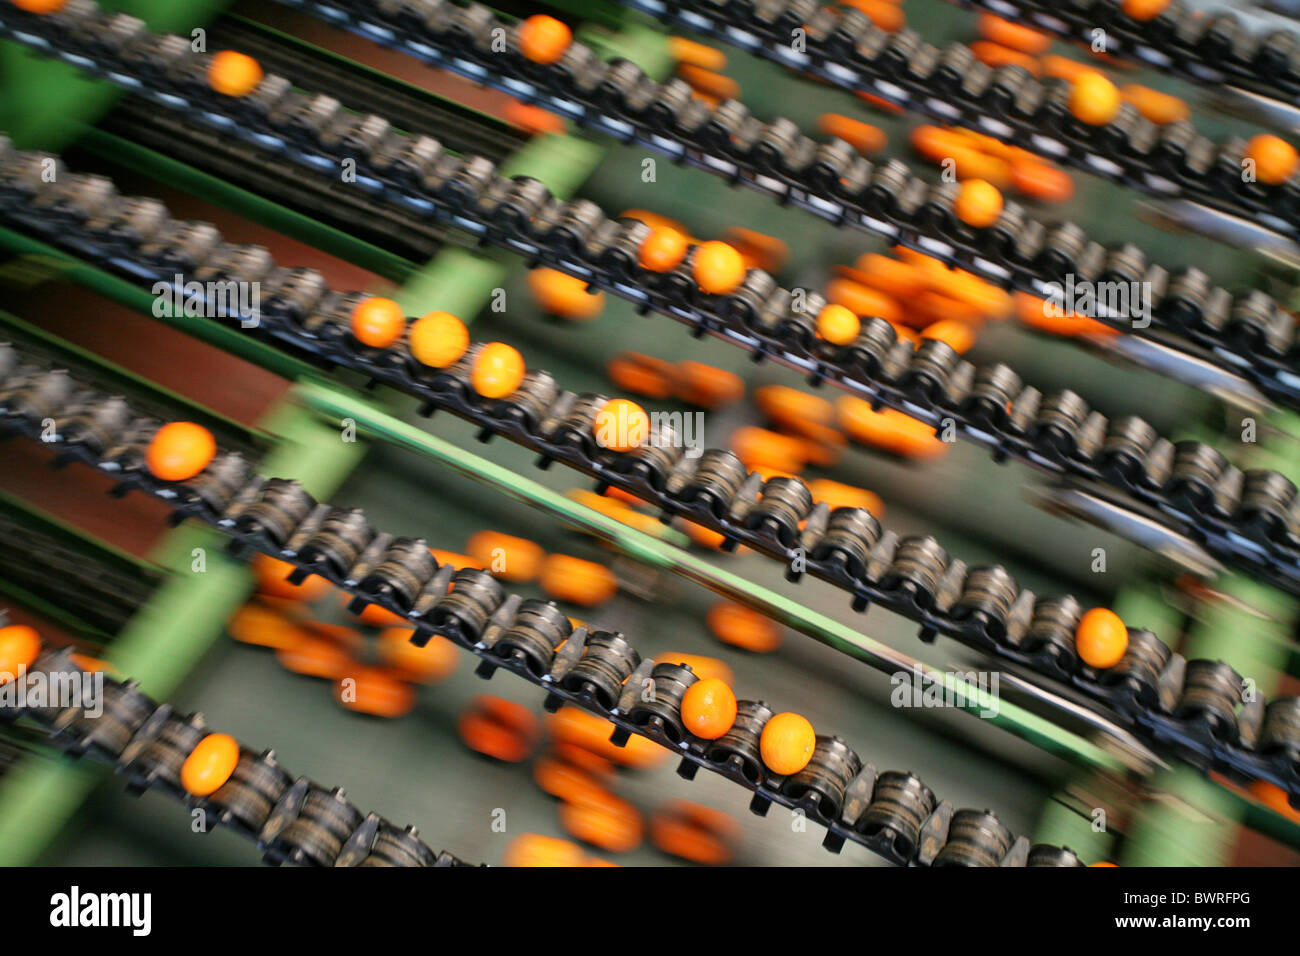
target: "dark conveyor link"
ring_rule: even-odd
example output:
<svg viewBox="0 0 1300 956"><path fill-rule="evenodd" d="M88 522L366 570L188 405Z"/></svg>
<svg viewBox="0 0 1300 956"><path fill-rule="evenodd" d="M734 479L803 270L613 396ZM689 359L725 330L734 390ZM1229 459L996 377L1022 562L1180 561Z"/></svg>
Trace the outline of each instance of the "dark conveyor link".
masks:
<svg viewBox="0 0 1300 956"><path fill-rule="evenodd" d="M1138 19L1125 12L1123 0L949 0L959 6L984 10L1092 47L1100 40L1106 53L1200 84L1230 85L1294 107L1300 96L1300 38L1294 30L1280 29L1264 34L1254 33L1229 9L1207 14L1174 0L1149 18Z"/></svg>
<svg viewBox="0 0 1300 956"><path fill-rule="evenodd" d="M321 867L455 867L471 865L444 851L435 851L422 842L415 827L399 827L373 812L365 813L353 805L341 788L328 789L305 777L296 778L279 764L272 750L257 752L225 735L213 733L200 713L184 714L143 694L136 683L103 676L102 690L85 690L80 697L98 694L90 709L83 705L53 706L39 687L65 686L90 677L71 658L71 648L53 649L44 646L20 674L0 674L0 684L15 681L0 700L0 723L25 718L49 730L49 741L69 756L109 764L126 779L129 792L161 791L257 843L266 863Z"/></svg>
<svg viewBox="0 0 1300 956"><path fill-rule="evenodd" d="M924 41L914 29L891 34L878 29L858 10L820 5L816 0L775 0L761 4L748 0L617 0L620 4L660 20L703 34L853 92L864 92L945 123L965 126L1158 198L1184 197L1294 237L1300 230L1300 183L1294 178L1277 186L1242 181L1243 142L1237 138L1216 144L1185 120L1162 127L1141 116L1131 104L1124 104L1109 122L1095 126L1075 118L1069 109L1070 85L1061 82L1041 83L1021 66L1008 65L992 68L979 61L968 47L955 43L941 49ZM804 51L794 51L795 29L804 29Z"/></svg>
<svg viewBox="0 0 1300 956"><path fill-rule="evenodd" d="M374 603L408 620L421 646L432 633L442 634L481 657L546 688L551 699L572 702L679 751L687 762L726 773L767 801L794 807L807 794L782 781L777 792L750 760L734 765L729 754L683 749L674 729L648 729L637 722L642 676L628 683L635 670L650 670L620 634L572 627L551 603L508 598L489 573L437 565L424 541L376 531L362 511L319 504L296 482L258 476L240 453L221 452L195 477L181 483L158 480L145 466L145 452L161 422L136 416L128 404L81 386L65 372L25 363L11 347L0 351L0 425L39 438L45 418L54 418L61 458L80 460L119 479L120 490L140 489L170 504L177 519L196 518L225 532L239 545L294 564L293 581L315 573L354 597L353 611ZM860 585L883 604L923 622L923 635L941 632L1047 675L1068 674L1072 685L1111 707L1120 721L1204 771L1215 770L1241 780L1264 779L1285 789L1300 805L1300 698L1262 699L1224 661L1185 660L1148 631L1130 629L1125 655L1115 667L1099 671L1080 664L1072 637L1082 609L1072 596L1040 600L1019 588L1002 567L968 569L929 537L895 538L864 509L843 508L818 523L807 542L812 562L862 577ZM795 480L773 479L739 526L762 534L738 538L788 544L791 523L808 510L807 489ZM735 491L724 453L709 451L667 488L671 494L718 510ZM871 839L814 807L806 810L839 837L876 848Z"/></svg>
<svg viewBox="0 0 1300 956"><path fill-rule="evenodd" d="M72 611L79 620L108 633L117 633L148 599L156 582L153 575L142 570L130 570L87 559L85 552L68 545L59 537L17 519L0 509L0 539L5 545L0 551L0 580L6 587L17 587L54 607Z"/></svg>
<svg viewBox="0 0 1300 956"><path fill-rule="evenodd" d="M551 66L531 62L518 53L517 25L474 3L454 7L439 0L320 2L313 0L279 0L333 24L530 103L536 103L583 126L667 155L673 160L765 194L842 226L846 225L933 256L999 285L1043 298L1070 277L1093 282L1143 282L1153 291L1150 324L1107 312L1096 318L1131 335L1152 336L1242 375L1275 401L1300 409L1300 381L1293 321L1268 297L1257 292L1238 297L1212 285L1203 271L1193 268L1164 270L1133 243L1106 249L1072 222L1038 222L1021 206L1011 204L993 229L971 229L951 213L955 188L928 184L897 159L875 166L842 140L813 141L787 118L762 123L735 99L714 107L697 98L681 78L657 84L627 59L602 63L591 50L576 42ZM507 52L494 52L490 39L497 28L506 32Z"/></svg>
<svg viewBox="0 0 1300 956"><path fill-rule="evenodd" d="M364 169L395 200L443 217L486 241L582 278L602 289L739 347L807 374L815 385L823 381L989 448L997 461L1015 458L1050 474L1119 492L1129 508L1197 541L1205 550L1287 590L1300 594L1300 502L1295 485L1275 470L1239 470L1209 444L1192 441L1173 443L1136 415L1109 420L1071 390L1043 395L1003 364L974 367L944 342L928 340L914 350L884 319L867 318L856 341L837 347L815 336L815 316L824 303L814 294L800 311L793 295L760 270L750 270L732 293L708 294L697 288L690 269L693 251L676 267L660 274L641 267L637 251L651 230L639 221L609 219L589 200L558 201L538 181L500 178L484 160L447 157L435 140L421 138L418 158L396 144ZM67 173L50 155L17 152L0 136L0 221L59 246L151 288L180 274L204 281L260 283L265 301L255 332L284 340L322 360L350 366L435 404L436 374L400 351L363 349L340 329L358 294L332 292L314 270L279 268L262 247L228 244L210 223L173 221L161 202L119 196L108 178ZM549 384L530 400L532 429L542 422L537 411L550 405ZM53 182L45 170L54 162Z"/></svg>
<svg viewBox="0 0 1300 956"><path fill-rule="evenodd" d="M1069 281L1144 283L1152 292L1151 325L1104 311L1097 319L1128 333L1149 336L1245 377L1273 400L1300 409L1300 348L1290 316L1261 291L1233 297L1196 268L1164 270L1133 243L1107 249L1072 223L1045 223L1032 219L1022 207L1010 203L994 226L972 230L953 214L957 186L926 183L897 160L874 166L841 140L813 141L785 118L762 124L734 100L713 108L694 97L681 79L658 85L625 59L602 63L589 48L575 42L553 66L535 64L518 54L516 27L475 3L460 8L435 0L388 3L360 0L349 11L336 3L304 4L323 19L530 102L537 102L585 126L646 147L829 220L887 238L970 271L995 284L1043 297ZM316 170L335 169L343 156L374 164L370 180L360 185L373 191L396 175L407 177L406 190L437 167L446 146L434 139L396 134L392 115L360 117L343 109L335 98L297 92L284 77L269 75L242 106L204 87L201 57L148 32L131 16L101 14L89 0L73 0L62 14L30 22L28 33L6 19L0 5L0 31L114 80L172 109L195 105L198 118L228 135L231 122L252 146L307 150L299 159ZM491 182L496 166L479 156L464 156L469 181ZM409 194L393 200L405 210L465 224ZM490 38L497 27L506 31L507 52L492 52ZM242 128L253 121L270 125L264 136Z"/></svg>
<svg viewBox="0 0 1300 956"><path fill-rule="evenodd" d="M852 841L899 865L1026 866L1032 849L1041 865L1082 865L1070 851L1017 839L989 810L953 809L910 772L878 772L836 735L818 735L807 767L787 776L774 775L760 759L760 734L774 712L762 701L740 701L734 727L716 741L694 738L681 724L681 696L698 678L689 666L645 660L620 633L574 625L554 603L506 595L488 572L437 564L425 541L375 531L361 511L316 503L297 483L256 475L241 454L220 451L203 472L186 482L160 482L142 465L149 442L161 422L135 418L119 400L118 414L85 427L108 397L77 388L56 405L45 381L70 382L65 372L18 368L19 387L0 387L0 423L32 435L31 424L53 415L67 453L167 502L180 518L198 518L232 536L236 551L268 553L296 565L290 581L317 574L353 596L354 611L372 603L395 609L412 624L420 647L436 633L481 657L480 676L505 669L545 689L548 711L568 702L612 722L616 744L638 733L681 757L680 774L689 779L703 766L752 791L751 810L762 815L773 803L800 810L828 831L823 844L835 853ZM241 750L229 782L199 804L217 811L220 820L257 839L270 860L323 865L363 865L371 848L399 842L410 857L433 856L408 829L405 835L373 815L365 820L342 796L301 779L295 784L270 755ZM55 730L55 740L76 756L90 754L115 763L138 790L157 785L184 799L181 765L207 732L200 716L181 717L147 699L134 685L107 681L103 717L89 720L80 709L27 709L27 715ZM34 671L73 669L65 655L54 661L37 660ZM647 680L659 691L646 701Z"/></svg>

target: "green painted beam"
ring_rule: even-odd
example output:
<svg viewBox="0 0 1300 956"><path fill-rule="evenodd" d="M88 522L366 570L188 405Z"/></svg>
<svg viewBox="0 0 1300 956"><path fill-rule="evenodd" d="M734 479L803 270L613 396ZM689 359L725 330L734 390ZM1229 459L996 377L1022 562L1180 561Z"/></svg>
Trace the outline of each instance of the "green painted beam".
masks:
<svg viewBox="0 0 1300 956"><path fill-rule="evenodd" d="M474 253L464 249L449 247L443 249L420 270L410 277L394 297L408 316L420 316L436 310L446 311L469 323L488 305L494 289L502 287L508 272L508 266L499 259Z"/></svg>
<svg viewBox="0 0 1300 956"><path fill-rule="evenodd" d="M629 19L617 25L617 33L597 26L585 25L578 31L578 38L595 52L599 58L606 61L621 57L637 64L648 77L656 81L664 81L672 71L675 63L671 53L667 36L656 26Z"/></svg>
<svg viewBox="0 0 1300 956"><path fill-rule="evenodd" d="M501 167L500 174L505 177L528 176L545 184L556 197L565 198L571 196L594 171L606 154L606 148L574 136L551 134L539 134L531 139L528 144L510 157Z"/></svg>

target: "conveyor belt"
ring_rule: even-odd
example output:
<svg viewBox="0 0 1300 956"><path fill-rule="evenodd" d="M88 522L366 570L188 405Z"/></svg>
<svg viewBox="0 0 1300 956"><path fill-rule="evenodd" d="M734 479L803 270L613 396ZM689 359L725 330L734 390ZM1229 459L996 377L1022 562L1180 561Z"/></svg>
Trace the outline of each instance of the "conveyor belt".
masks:
<svg viewBox="0 0 1300 956"><path fill-rule="evenodd" d="M865 92L938 121L965 126L1159 198L1187 198L1294 237L1300 229L1300 184L1295 179L1278 186L1242 182L1243 140L1215 142L1198 133L1189 120L1158 127L1126 103L1111 122L1096 126L1076 120L1069 111L1069 83L1041 83L1021 66L987 67L962 43L938 49L909 29L890 34L878 29L859 10L822 6L815 0L782 0L761 6L745 0L618 0L621 4L660 20L722 41L853 92ZM805 29L804 50L796 52L792 39L794 29Z"/></svg>
<svg viewBox="0 0 1300 956"><path fill-rule="evenodd" d="M1133 61L1188 81L1204 85L1237 87L1295 109L1300 97L1300 38L1294 29L1255 33L1230 9L1209 16L1175 0L1150 19L1138 20L1124 12L1122 0L949 0L963 7L984 10L1123 59Z"/></svg>
<svg viewBox="0 0 1300 956"><path fill-rule="evenodd" d="M72 549L57 537L0 508L0 540L6 545L0 551L0 579L57 607L75 610L76 617L109 634L116 633L148 598L156 582L142 575L131 574L87 559L84 551Z"/></svg>
<svg viewBox="0 0 1300 956"><path fill-rule="evenodd" d="M225 14L207 27L209 50L233 49L254 56L267 70L285 76L294 86L305 89L326 89L349 111L383 114L397 128L409 134L437 136L450 150L484 156L499 166L525 145L529 139L524 133L495 118L431 94L415 86L245 18Z"/></svg>
<svg viewBox="0 0 1300 956"><path fill-rule="evenodd" d="M99 128L124 140L148 148L257 195L415 263L428 262L445 241L445 230L412 210L373 203L368 196L336 176L295 176L278 167L277 155L174 113L160 110L144 100L128 96L99 123Z"/></svg>
<svg viewBox="0 0 1300 956"><path fill-rule="evenodd" d="M1023 208L1009 203L997 225L972 231L953 215L956 184L929 185L896 161L875 168L839 139L817 145L786 119L760 124L733 100L713 110L694 98L679 79L659 87L625 60L605 69L588 49L576 43L555 67L540 70L483 43L496 21L485 7L471 6L441 26L435 42L408 40L399 45L396 33L385 26L386 40L425 59L544 106L590 127L651 148L806 209L834 222L849 224L961 266L994 283L1044 297L1059 295L1068 282L1141 283L1152 292L1151 315L1138 317L1100 310L1095 318L1129 333L1155 337L1197 361L1208 361L1248 380L1277 402L1300 408L1300 369L1293 320L1268 296L1256 291L1236 297L1213 285L1200 269L1165 271L1132 244L1106 250L1071 223L1048 225L1031 220ZM43 36L14 31L13 36L148 94L155 103L174 109L194 107L195 119L237 132L258 149L297 131L317 135L342 122L337 141L312 143L308 164L318 171L337 170L339 159L359 157L396 136L387 118L372 114L370 126L354 124L332 96L311 97L285 90L283 78L264 80L251 111L201 88L200 58L187 59L188 45L160 53L163 40L124 26L116 32L135 39L86 50L63 47L70 39L52 17L39 23L61 46L49 50ZM171 56L173 63L166 76L140 72L135 60ZM274 128L260 135L243 127L256 117ZM341 10L331 5L320 12L333 22L340 22ZM352 27L367 36L376 36L368 21L357 21ZM583 80L570 59L576 59L590 76ZM9 25L0 7L0 31ZM514 68L515 77L493 80Z"/></svg>
<svg viewBox="0 0 1300 956"><path fill-rule="evenodd" d="M713 109L697 98L680 78L658 85L628 61L612 61L598 78L599 60L579 43L553 68L540 67L514 55L493 52L481 42L485 32L500 26L514 44L515 25L472 3L456 15L448 8L445 22L409 16L397 27L379 18L376 3L359 0L346 12L338 4L305 0L296 5L333 24L556 113L590 129L648 149L829 220L907 246L973 272L990 282L1041 297L1070 280L1098 282L1146 282L1154 297L1150 326L1101 309L1095 318L1129 334L1152 337L1198 361L1207 361L1244 377L1280 403L1300 408L1300 384L1295 363L1293 323L1261 296L1233 296L1212 286L1200 269L1164 270L1133 245L1105 249L1072 223L1040 222L1014 204L994 229L981 234L964 227L950 212L953 188L928 184L897 159L873 166L842 141L815 142L785 118L762 124L735 100Z"/></svg>
<svg viewBox="0 0 1300 956"><path fill-rule="evenodd" d="M49 729L49 740L71 758L88 758L115 766L132 792L159 791L186 803L192 810L255 841L268 864L329 867L445 867L470 865L445 852L436 852L422 842L415 827L398 827L373 812L367 814L352 805L341 788L328 789L304 777L295 778L277 762L273 751L255 751L241 744L233 773L221 787L203 798L190 795L181 784L181 767L194 748L212 733L201 714L180 714L168 703L159 704L140 691L134 682L105 677L93 715L85 705L47 706L45 699L27 691L38 682L50 688L87 676L66 651L46 649L0 698L0 722L23 718ZM4 760L3 744L0 740L0 766ZM37 699L41 705L23 705Z"/></svg>
<svg viewBox="0 0 1300 956"><path fill-rule="evenodd" d="M1231 561L1282 587L1300 591L1300 503L1295 485L1276 470L1239 471L1211 446L1198 441L1172 443L1135 415L1109 421L1070 390L1043 396L1004 364L975 368L944 343L930 339L914 350L882 319L869 319L856 342L837 347L815 338L812 326L818 303L795 311L792 296L761 271L752 270L740 288L726 295L705 295L696 288L687 261L669 273L653 273L638 266L636 252L647 231L640 222L612 222L586 200L558 203L537 181L504 180L475 159L425 163L418 178L390 167L365 170L395 200L432 211L489 242L570 273L639 305L797 370L990 449L998 461L1013 457L1051 474L1117 494L1139 521L1152 521L1190 538L1212 555ZM44 156L21 153L0 167L0 218L150 287L182 273L206 280L265 284L281 299L282 318L304 323L319 309L345 311L356 296L328 296L323 279L315 271L278 269L264 249L226 244L208 223L172 223L164 206L152 201L119 199L106 179L61 173L54 183L43 182ZM409 390L416 385L400 362L395 367L382 361L361 363L373 377ZM309 352L326 344L308 328Z"/></svg>
<svg viewBox="0 0 1300 956"><path fill-rule="evenodd" d="M862 508L811 509L806 487L796 479L746 480L743 497L727 452L705 451L697 461L683 458L669 479L651 443L633 453L603 453L609 472L637 476L623 485L657 503L675 500L689 517L736 515L731 536L771 553L792 553L792 541L833 580L864 572L854 585L863 604L871 598L922 623L925 634L942 633L1048 676L1068 672L1074 687L1109 705L1121 723L1199 767L1249 780L1265 779L1300 799L1300 697L1264 701L1223 661L1186 661L1149 632L1131 630L1124 659L1113 668L1097 672L1074 657L1073 634L1081 609L1072 597L1041 599L1017 586L1001 567L968 569L928 536L896 539ZM317 574L354 596L353 610L372 602L409 620L419 645L437 632L560 695L560 677L581 645L558 653L563 638L573 639L567 617L530 606L530 618L485 572L459 571L449 597L453 568L437 566L424 542L377 532L360 511L320 505L296 483L257 477L242 454L221 453L200 476L182 483L159 482L143 466L143 452L160 422L136 417L128 404L85 389L67 374L29 364L12 348L0 354L0 424L37 436L45 419L54 418L63 451L120 478L122 489L138 487L171 504L179 518L194 517L217 527L248 547L288 561L301 570L294 577ZM490 418L512 421L559 450L589 448L594 412L589 402L554 417L542 413L527 387L504 400L479 400L467 387L468 367L462 364L441 375L440 390ZM626 672L595 699L581 687L565 698L607 716L640 658L618 646L607 666L631 660ZM522 641L526 651L501 658L484 635L490 621L507 630L532 620L545 634ZM806 518L805 537L795 537Z"/></svg>
<svg viewBox="0 0 1300 956"><path fill-rule="evenodd" d="M290 581L315 573L353 596L354 611L370 603L399 608L411 622L418 646L439 633L482 658L481 676L505 669L546 689L548 710L568 702L610 720L619 743L636 733L680 755L683 777L704 766L753 792L752 810L761 814L773 803L802 811L829 831L823 845L835 852L851 840L898 864L1024 866L1034 853L1035 865L1081 865L1073 853L1058 847L1031 847L1027 838L1016 839L988 810L955 810L909 772L878 772L838 737L819 734L809 767L785 778L769 772L758 757L759 734L774 712L760 701L740 701L737 722L728 735L711 742L693 738L681 727L680 697L697 678L688 666L644 660L620 633L574 625L552 602L507 597L489 573L437 564L425 541L376 532L359 509L337 509L314 501L297 483L257 476L242 454L221 451L200 477L178 483L158 481L143 466L145 448L161 421L135 415L127 403L83 387L65 373L27 364L12 348L0 352L0 425L34 436L44 419L53 415L63 451L121 480L120 489L139 488L170 505L178 518L200 519L229 535L242 551L281 556L297 568ZM357 839L361 817L341 796L301 780L294 787L272 758L243 752L234 794L214 793L211 806L265 847L271 860L335 866L339 848ZM101 719L82 719L76 708L53 713L28 707L27 715L54 727L72 754L91 753L116 762L136 786L175 785L181 761L204 734L201 719L179 717L157 706L130 684L111 686ZM67 670L72 666L62 660L57 666L39 662L36 671ZM317 843L323 818L333 842ZM353 853L353 866L368 852L367 843ZM293 826L306 813L312 826ZM645 680L656 693L644 695Z"/></svg>

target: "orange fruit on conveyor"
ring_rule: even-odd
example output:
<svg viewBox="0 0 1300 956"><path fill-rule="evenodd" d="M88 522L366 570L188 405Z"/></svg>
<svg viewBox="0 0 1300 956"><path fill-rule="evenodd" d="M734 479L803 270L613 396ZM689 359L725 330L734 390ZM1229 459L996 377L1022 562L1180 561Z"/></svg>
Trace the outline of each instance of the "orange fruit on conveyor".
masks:
<svg viewBox="0 0 1300 956"><path fill-rule="evenodd" d="M760 753L764 764L774 773L785 776L799 772L810 762L816 743L815 733L811 723L801 715L790 712L775 714L764 727L760 736Z"/></svg>
<svg viewBox="0 0 1300 956"><path fill-rule="evenodd" d="M218 93L237 98L245 96L254 91L263 79L263 71L258 61L251 57L235 51L223 50L214 55L209 62L207 78L210 86Z"/></svg>
<svg viewBox="0 0 1300 956"><path fill-rule="evenodd" d="M164 481L185 481L201 473L215 457L217 446L212 434L202 426L188 421L178 421L163 425L154 435L146 449L145 458L148 469L157 478Z"/></svg>
<svg viewBox="0 0 1300 956"><path fill-rule="evenodd" d="M572 32L566 24L552 17L540 14L529 17L518 25L517 34L518 47L522 55L531 61L544 65L552 64L561 59L572 43Z"/></svg>
<svg viewBox="0 0 1300 956"><path fill-rule="evenodd" d="M408 337L408 346L413 357L421 364L436 368L445 368L459 360L468 349L470 342L469 331L459 318L444 311L431 311L412 324Z"/></svg>
<svg viewBox="0 0 1300 956"><path fill-rule="evenodd" d="M713 240L697 246L692 257L692 273L702 291L712 294L723 294L731 292L744 280L746 272L743 258L735 248L724 242Z"/></svg>
<svg viewBox="0 0 1300 956"><path fill-rule="evenodd" d="M201 739L182 764L180 772L180 781L184 789L193 796L204 797L216 792L231 778L238 764L240 750L238 742L228 734L212 733Z"/></svg>
<svg viewBox="0 0 1300 956"><path fill-rule="evenodd" d="M10 625L0 628L0 685L14 679L34 662L39 655L42 643L39 634L34 628L24 625Z"/></svg>
<svg viewBox="0 0 1300 956"><path fill-rule="evenodd" d="M474 358L471 371L471 384L477 393L486 398L500 398L513 393L524 380L526 369L522 355L513 347L501 342L493 342L483 345Z"/></svg>
<svg viewBox="0 0 1300 956"><path fill-rule="evenodd" d="M392 299L381 297L369 297L358 302L351 312L350 325L353 336L364 345L374 348L386 348L396 343L401 337L406 325L406 317L400 305Z"/></svg>
<svg viewBox="0 0 1300 956"><path fill-rule="evenodd" d="M1089 666L1100 669L1107 669L1116 665L1123 659L1128 645L1127 629L1122 619L1111 610L1104 608L1093 608L1082 616L1076 628L1076 648L1081 659Z"/></svg>
<svg viewBox="0 0 1300 956"><path fill-rule="evenodd" d="M737 712L737 701L734 693L728 684L716 678L704 678L691 685L684 694L681 704L681 713L683 724L690 733L702 739L715 740L729 731L734 723Z"/></svg>

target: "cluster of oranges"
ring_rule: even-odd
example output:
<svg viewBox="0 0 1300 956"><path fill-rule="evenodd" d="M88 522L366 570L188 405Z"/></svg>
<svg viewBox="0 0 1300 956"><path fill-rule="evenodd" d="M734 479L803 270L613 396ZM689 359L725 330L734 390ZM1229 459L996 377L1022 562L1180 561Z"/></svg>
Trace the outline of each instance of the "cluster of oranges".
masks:
<svg viewBox="0 0 1300 956"><path fill-rule="evenodd" d="M618 579L605 565L559 552L548 553L539 545L528 539L491 530L484 530L473 534L467 542L465 555L445 553L439 560L459 568L468 567L484 570L503 580L516 584L536 583L548 597L589 608L602 605L614 597L618 589Z"/></svg>
<svg viewBox="0 0 1300 956"><path fill-rule="evenodd" d="M271 649L280 665L297 674L332 682L336 701L348 709L373 716L395 718L408 714L416 703L416 686L436 683L450 676L458 664L459 651L444 638L434 636L423 649L409 643L413 630L398 616L371 604L355 619L358 626L331 624L316 620L310 605L324 598L332 588L325 580L313 575L294 585L288 579L293 566L261 554L251 564L257 579L258 594L232 617L226 628L235 641ZM339 594L346 607L348 596Z"/></svg>
<svg viewBox="0 0 1300 956"><path fill-rule="evenodd" d="M1177 97L1137 84L1129 84L1117 89L1097 66L1049 53L1052 41L1048 35L1031 27L1011 22L990 13L980 15L978 23L982 39L971 44L970 48L977 58L991 66L1016 65L1035 75L1063 80L1072 84L1070 107L1076 118L1090 125L1104 125L1114 118L1123 102L1129 102L1147 119L1161 125L1189 118L1190 111L1186 103ZM1114 66L1122 66L1104 53L1096 53L1089 49L1090 55L1102 62Z"/></svg>
<svg viewBox="0 0 1300 956"><path fill-rule="evenodd" d="M410 324L399 303L385 297L371 296L357 301L350 314L350 332L357 343L371 349L390 349L404 342L413 358L427 367L440 369L450 367L463 360L469 364L470 384L478 394L486 398L501 398L514 392L525 378L526 367L523 357L514 347L500 341L471 345L468 330L459 318L444 311L431 311Z"/></svg>
<svg viewBox="0 0 1300 956"><path fill-rule="evenodd" d="M971 225L977 225L1001 211L1000 191L996 200L990 190L1006 190L1013 187L1024 196L1044 202L1065 202L1074 195L1074 183L1069 174L1025 149L1005 144L992 137L967 129L920 125L911 134L912 148L925 159L938 165L949 164L958 181L985 183L973 190L963 190L959 197L958 216ZM975 208L980 199L980 192L984 194L983 203L988 209ZM967 217L976 212L974 223Z"/></svg>
<svg viewBox="0 0 1300 956"><path fill-rule="evenodd" d="M637 735L620 748L610 741L615 726L604 719L573 707L564 707L543 726L533 713L514 701L479 694L457 720L460 737L469 749L504 763L520 763L530 759L533 779L544 792L558 800L559 825L577 841L613 855L638 849L647 834L661 851L698 863L721 864L730 861L741 829L729 816L694 804L671 800L651 813L648 825L642 810L615 791L619 769L647 769L661 764L670 757L668 751ZM514 840L506 853L505 864L515 866L609 865L602 860L591 859L579 844L528 833ZM729 669L721 661L692 655L669 655L701 668L701 672L731 677ZM716 704L698 708L698 716L712 714Z"/></svg>
<svg viewBox="0 0 1300 956"><path fill-rule="evenodd" d="M715 106L724 100L738 98L741 94L740 85L733 79L720 72L727 66L727 56L723 51L715 47L682 37L669 37L669 53L676 62L676 74L691 88L693 96Z"/></svg>
<svg viewBox="0 0 1300 956"><path fill-rule="evenodd" d="M732 433L730 445L733 451L749 469L762 474L765 480L802 474L809 465L826 467L835 464L848 438L861 441L868 437L877 446L879 436L861 429L861 422L854 416L857 406L842 396L834 403L825 398L785 386L773 385L760 387L755 393L756 404L772 428L745 426ZM815 503L825 502L831 507L865 507L878 515L883 512L883 502L870 491L825 478L815 478L807 482Z"/></svg>
<svg viewBox="0 0 1300 956"><path fill-rule="evenodd" d="M508 762L519 762L531 755L544 735L550 737L548 747L532 763L533 778L542 790L559 800L559 823L574 839L608 853L630 852L640 846L647 833L661 851L702 864L724 864L732 858L741 832L737 822L716 810L679 800L670 801L653 811L648 826L640 809L614 791L617 768L642 769L658 765L669 757L668 751L636 735L620 748L610 741L615 727L604 719L569 706L554 714L544 732L533 716L517 704L497 698L478 697L459 721L463 741L477 752ZM671 653L660 655L659 662L689 663L700 677L683 695L680 712L683 727L698 740L716 740L729 732L739 709L730 670L721 660ZM812 724L802 715L786 712L769 719L760 736L760 757L771 774L787 776L801 771L810 762L817 740ZM578 865L588 863L585 849L548 838L528 835L506 853L509 865Z"/></svg>
<svg viewBox="0 0 1300 956"><path fill-rule="evenodd" d="M636 352L620 352L606 364L606 372L612 382L624 391L654 399L677 399L691 405L710 409L739 400L744 396L745 387L742 379L733 373L710 365L691 360L672 362Z"/></svg>
<svg viewBox="0 0 1300 956"><path fill-rule="evenodd" d="M949 267L938 259L899 245L890 256L871 252L860 256L852 266L837 265L835 278L826 285L827 301L850 310L856 316L882 318L891 323L898 337L916 346L925 338L942 340L960 354L972 348L980 328L987 322L1004 320L1012 311L1012 298L1002 289L965 270Z"/></svg>
<svg viewBox="0 0 1300 956"><path fill-rule="evenodd" d="M1035 74L1060 79L1070 84L1069 107L1073 117L1090 126L1103 126L1115 119L1124 103L1130 104L1142 117L1160 126L1190 119L1189 105L1178 97L1133 82L1118 87L1098 67L1048 53L1052 38L1041 32L987 13L980 15L979 26L984 39L970 45L973 53L989 66L1018 65ZM1027 196L1044 201L1065 201L1074 190L1069 175L1033 155L982 136L982 148L974 155L962 149L964 145L946 134L964 133L925 127L912 140L920 153L932 159L947 146L956 150L942 155L956 160L960 177L979 176L1005 188L1009 184ZM1272 134L1259 134L1247 141L1242 157L1253 162L1257 181L1276 186L1289 180L1300 167L1300 155L1290 143ZM1168 4L1166 0L1124 0L1123 9L1132 18L1141 21L1153 20ZM1113 66L1122 66L1104 54L1093 55Z"/></svg>

